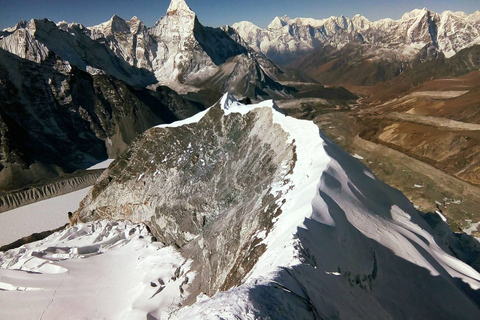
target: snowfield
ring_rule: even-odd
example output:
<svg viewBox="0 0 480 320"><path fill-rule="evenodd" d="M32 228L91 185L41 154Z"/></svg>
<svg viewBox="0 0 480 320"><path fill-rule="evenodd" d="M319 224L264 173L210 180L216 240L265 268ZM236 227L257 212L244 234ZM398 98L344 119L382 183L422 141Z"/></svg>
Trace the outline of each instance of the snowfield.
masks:
<svg viewBox="0 0 480 320"><path fill-rule="evenodd" d="M258 108L268 108L274 123L289 134L287 142L295 144L296 161L292 172L285 171L285 181L271 185L271 193L279 196L282 211L269 232L258 230L257 235L266 246L266 250L238 286L210 297L203 294L193 297L189 296L189 285L196 274L190 268L192 262L184 258L177 249L152 241L145 225L126 221L101 221L79 224L36 243L29 244L0 255L0 318L69 319L314 319L480 319L478 292L480 286L480 274L470 266L453 256L446 245L437 242L427 224L404 195L380 181L361 163L324 136L312 122L294 119L280 114L271 100L255 105L242 105L227 93L220 102L224 114L246 114ZM208 111L171 126L198 122Z"/></svg>
<svg viewBox="0 0 480 320"><path fill-rule="evenodd" d="M180 287L188 277L184 270L189 267L180 254L170 247L163 247L158 243L151 243L151 237L144 225L117 221L99 221L94 223L80 224L51 236L41 241L23 246L0 255L0 319L145 319L147 314L153 310L154 316L159 316L181 301Z"/></svg>
<svg viewBox="0 0 480 320"><path fill-rule="evenodd" d="M0 246L9 244L23 237L36 233L59 228L69 222L67 213L77 210L79 203L87 194L91 187L88 187L68 194L41 201L4 212L0 214Z"/></svg>
<svg viewBox="0 0 480 320"><path fill-rule="evenodd" d="M41 201L4 212L0 216L0 246L9 244L17 240L35 233L56 229L68 223L69 223L67 212L73 212L78 209L78 205L82 199L86 196L91 187L89 187L63 195ZM105 169L112 163L114 159L108 159L87 169L88 170Z"/></svg>

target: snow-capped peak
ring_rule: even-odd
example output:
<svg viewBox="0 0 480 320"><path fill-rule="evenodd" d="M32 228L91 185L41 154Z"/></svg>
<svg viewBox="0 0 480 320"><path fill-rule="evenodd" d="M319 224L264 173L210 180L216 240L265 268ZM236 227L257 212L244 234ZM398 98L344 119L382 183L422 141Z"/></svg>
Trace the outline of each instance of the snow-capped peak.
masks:
<svg viewBox="0 0 480 320"><path fill-rule="evenodd" d="M25 29L28 23L26 20L20 20L16 25L12 27L6 28L2 31L7 32L14 32L16 30L21 29Z"/></svg>
<svg viewBox="0 0 480 320"><path fill-rule="evenodd" d="M167 10L167 15L169 15L181 13L187 13L194 14L194 12L193 12L185 1L186 0L172 0Z"/></svg>
<svg viewBox="0 0 480 320"><path fill-rule="evenodd" d="M351 20L352 23L355 29L361 30L365 30L370 28L371 22L365 17L359 14L356 14Z"/></svg>
<svg viewBox="0 0 480 320"><path fill-rule="evenodd" d="M127 23L124 19L120 17L115 14L116 15L113 15L109 22L112 32L129 32L130 30L130 28Z"/></svg>
<svg viewBox="0 0 480 320"><path fill-rule="evenodd" d="M287 25L290 20L291 19L287 16L282 16L284 17L275 17L273 21L269 24L267 28L270 29L276 29L281 28Z"/></svg>
<svg viewBox="0 0 480 320"><path fill-rule="evenodd" d="M424 7L423 9L415 9L410 12L405 13L401 18L400 20L406 20L420 17L430 12L427 8Z"/></svg>
<svg viewBox="0 0 480 320"><path fill-rule="evenodd" d="M333 16L323 20L304 18L285 19L277 17L264 29L248 27L246 23L236 24L233 27L250 46L260 51L276 62L287 63L320 46L327 45L339 50L347 44L359 39L364 44L372 46L368 53L377 55L379 46L387 49L390 53L383 50L381 54L393 54L403 59L408 60L416 56L422 48L428 45L443 53L446 57L450 57L465 48L477 43L480 38L480 12L478 11L470 15L460 12L453 12L447 11L441 14L423 8L413 10L404 14L400 19L394 20L389 18L376 21L370 21L357 13L351 20L343 16L337 17Z"/></svg>
<svg viewBox="0 0 480 320"><path fill-rule="evenodd" d="M130 27L124 19L115 14L111 17L111 19L105 22L90 28L89 29L93 31L94 34L101 34L105 35L117 32L128 32L130 31Z"/></svg>

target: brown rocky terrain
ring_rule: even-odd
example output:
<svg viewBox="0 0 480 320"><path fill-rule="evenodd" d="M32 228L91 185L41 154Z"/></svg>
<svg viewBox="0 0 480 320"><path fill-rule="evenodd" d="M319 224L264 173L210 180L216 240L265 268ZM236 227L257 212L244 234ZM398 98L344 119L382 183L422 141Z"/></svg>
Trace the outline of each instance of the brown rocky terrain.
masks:
<svg viewBox="0 0 480 320"><path fill-rule="evenodd" d="M447 217L453 230L467 230L479 236L475 223L480 221L480 147L480 71L475 71L459 76L441 76L448 71L438 70L432 73L440 76L427 78L413 72L373 86L347 86L348 89L362 97L355 106L328 104L320 100L301 101L296 105L286 101L278 103L286 113L301 118L311 119L332 138L367 165L384 181L405 193L409 198L421 211L428 212L440 211ZM452 62L433 61L432 65L445 65ZM406 82L421 82L407 89Z"/></svg>

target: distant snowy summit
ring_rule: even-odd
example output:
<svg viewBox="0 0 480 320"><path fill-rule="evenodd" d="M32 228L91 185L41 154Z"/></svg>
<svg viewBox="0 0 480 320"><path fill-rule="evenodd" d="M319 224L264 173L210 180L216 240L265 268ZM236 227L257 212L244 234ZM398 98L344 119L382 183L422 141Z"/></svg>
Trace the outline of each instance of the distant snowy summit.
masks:
<svg viewBox="0 0 480 320"><path fill-rule="evenodd" d="M291 61L305 53L322 46L330 46L336 49L340 49L350 43L365 44L378 51L394 51L405 59L409 59L426 46L431 46L447 57L451 57L464 48L480 43L480 11L468 15L462 12L446 11L440 14L436 13L424 8L405 13L399 20L385 19L372 22L363 16L358 14L350 19L343 16L319 20L308 18L299 18L291 19L287 16L277 17L264 29L260 28L248 21L236 23L231 27L253 48L265 54L269 58L276 62L285 63Z"/></svg>
<svg viewBox="0 0 480 320"><path fill-rule="evenodd" d="M0 32L0 48L23 58L39 63L44 62L50 54L56 55L70 65L75 66L94 75L107 74L135 86L166 85L179 92L194 92L205 88L221 93L228 91L241 95L278 97L288 95L287 90L277 82L279 73L275 65L249 47L244 41L235 41L240 38L235 31L204 27L184 0L172 0L165 16L160 18L150 29L136 17L127 21L116 15L106 22L89 28L77 23L69 23L62 21L56 24L46 19L40 20L22 21L15 26Z"/></svg>

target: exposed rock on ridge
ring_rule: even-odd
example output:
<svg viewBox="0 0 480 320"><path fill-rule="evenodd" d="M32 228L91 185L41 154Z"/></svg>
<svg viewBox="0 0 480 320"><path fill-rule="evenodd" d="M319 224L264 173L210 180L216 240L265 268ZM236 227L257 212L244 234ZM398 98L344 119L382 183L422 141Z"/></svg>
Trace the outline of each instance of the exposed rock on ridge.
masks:
<svg viewBox="0 0 480 320"><path fill-rule="evenodd" d="M77 220L114 219L124 218L147 223L159 241L177 246L186 258L194 261L190 270L196 273L194 280L182 288L185 301L191 307L180 308L170 316L175 319L206 318L227 313L226 318L284 318L295 319L324 318L354 319L417 318L448 319L454 317L476 319L480 313L479 304L474 289L480 287L480 273L455 258L446 244L437 244L428 225L404 196L380 181L365 167L322 135L313 123L287 118L274 111L271 101L254 107L241 105L225 95L220 104L183 122L151 129L135 140L128 151L110 165L84 200L75 216ZM201 292L214 297L195 300ZM446 301L440 293L446 290L451 298Z"/></svg>
<svg viewBox="0 0 480 320"><path fill-rule="evenodd" d="M273 124L269 109L259 109L244 116L238 114L224 115L224 111L218 105L208 110L199 122L177 127L160 127L151 129L134 141L128 151L116 160L102 175L76 213L79 220L128 218L134 220L148 222L154 235L162 242L182 247L196 255L201 252L196 258L203 262L197 266L203 278L209 278L208 283L197 283L201 291L211 294L222 288L227 289L236 284L251 267L265 247L256 245L261 240L253 241L258 230L268 231L272 224L272 218L281 212L271 189L274 183L282 184L283 178L295 163L295 146L287 141L287 135L280 126ZM248 261L247 257L251 257L254 261ZM225 252L221 256L217 252Z"/></svg>

